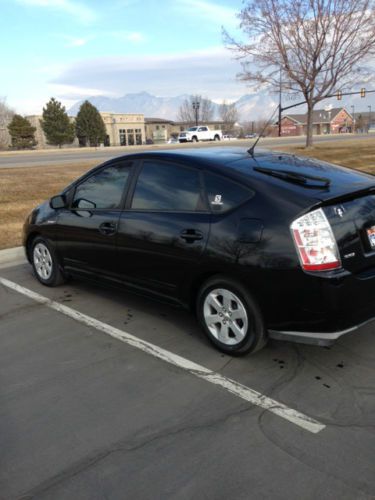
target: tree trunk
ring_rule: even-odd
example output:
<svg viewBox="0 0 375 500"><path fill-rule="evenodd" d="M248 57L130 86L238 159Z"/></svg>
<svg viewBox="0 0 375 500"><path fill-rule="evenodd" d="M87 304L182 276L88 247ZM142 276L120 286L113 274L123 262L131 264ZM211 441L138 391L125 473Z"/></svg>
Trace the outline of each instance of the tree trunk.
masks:
<svg viewBox="0 0 375 500"><path fill-rule="evenodd" d="M307 103L308 110L307 113L307 119L306 140L306 146L307 148L312 147L313 143L313 109L314 105L311 101Z"/></svg>

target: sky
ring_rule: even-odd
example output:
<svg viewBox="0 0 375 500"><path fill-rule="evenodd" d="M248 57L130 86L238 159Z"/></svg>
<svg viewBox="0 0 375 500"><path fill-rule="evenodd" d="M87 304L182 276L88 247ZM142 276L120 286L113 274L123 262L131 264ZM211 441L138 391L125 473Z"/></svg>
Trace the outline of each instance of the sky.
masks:
<svg viewBox="0 0 375 500"><path fill-rule="evenodd" d="M235 100L248 92L245 84L237 80L236 75L241 69L240 64L223 45L222 25L232 34L239 34L237 14L243 5L242 0L7 0L0 0L0 34L1 58L0 99L6 99L6 103L18 113L27 114L40 114L49 97L55 97L68 108L77 101L95 95L118 97L130 93L145 91L157 96L173 97L183 94L198 94L219 102L224 99Z"/></svg>

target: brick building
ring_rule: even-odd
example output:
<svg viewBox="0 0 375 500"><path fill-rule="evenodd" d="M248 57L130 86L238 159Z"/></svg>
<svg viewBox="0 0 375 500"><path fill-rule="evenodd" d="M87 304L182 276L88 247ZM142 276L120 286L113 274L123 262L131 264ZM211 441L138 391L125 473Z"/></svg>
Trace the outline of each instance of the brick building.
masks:
<svg viewBox="0 0 375 500"><path fill-rule="evenodd" d="M319 109L313 111L313 134L319 135L324 134L335 134L347 132L352 132L353 128L353 116L344 108L333 108L329 110ZM281 136L292 136L305 135L307 127L307 113L303 114L289 114L284 116L281 121ZM278 124L275 128L274 135L277 135Z"/></svg>

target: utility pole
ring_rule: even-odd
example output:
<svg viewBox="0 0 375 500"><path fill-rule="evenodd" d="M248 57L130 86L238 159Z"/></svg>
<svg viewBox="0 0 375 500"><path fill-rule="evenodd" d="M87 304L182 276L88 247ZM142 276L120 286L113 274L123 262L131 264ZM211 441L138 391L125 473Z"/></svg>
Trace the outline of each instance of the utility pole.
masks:
<svg viewBox="0 0 375 500"><path fill-rule="evenodd" d="M282 111L282 69L280 65L279 89L279 98L278 117L278 136L281 137L281 133L282 129L281 130Z"/></svg>

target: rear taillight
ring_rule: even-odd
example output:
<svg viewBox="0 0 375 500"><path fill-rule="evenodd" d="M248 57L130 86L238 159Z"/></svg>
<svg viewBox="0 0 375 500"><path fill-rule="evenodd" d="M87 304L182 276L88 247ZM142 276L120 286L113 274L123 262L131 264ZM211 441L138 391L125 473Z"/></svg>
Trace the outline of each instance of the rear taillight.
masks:
<svg viewBox="0 0 375 500"><path fill-rule="evenodd" d="M291 229L299 258L302 266L304 270L313 271L331 270L341 267L341 263L335 238L330 225L322 209L320 208L309 213L295 220L291 225Z"/></svg>

